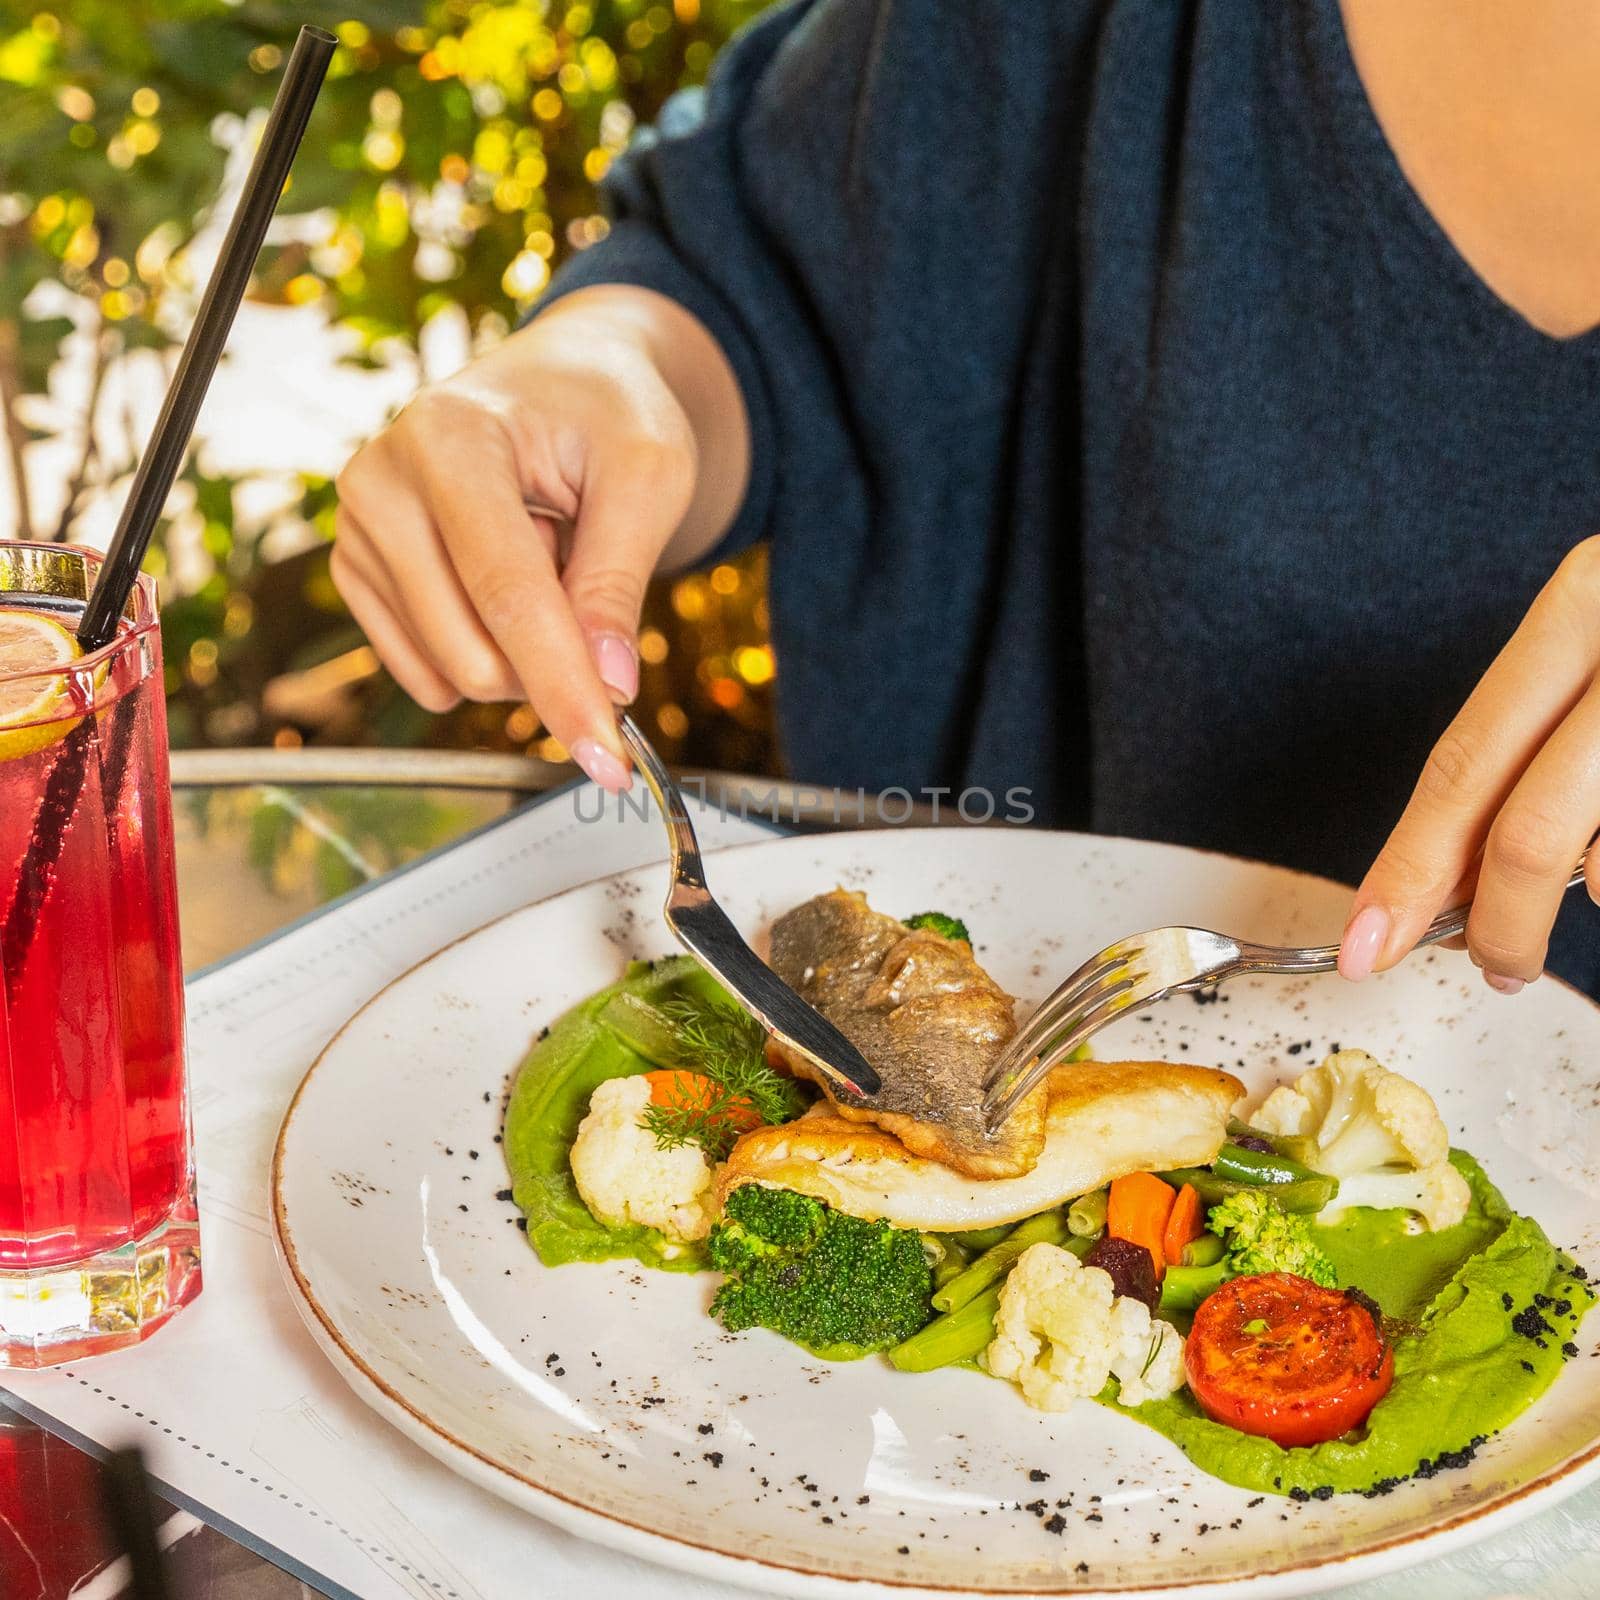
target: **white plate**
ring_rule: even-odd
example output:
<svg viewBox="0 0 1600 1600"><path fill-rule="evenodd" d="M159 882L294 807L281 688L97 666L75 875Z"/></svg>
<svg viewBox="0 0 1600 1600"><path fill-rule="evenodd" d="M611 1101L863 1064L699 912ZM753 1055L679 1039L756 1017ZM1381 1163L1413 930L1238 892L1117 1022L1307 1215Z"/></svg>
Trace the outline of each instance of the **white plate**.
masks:
<svg viewBox="0 0 1600 1600"><path fill-rule="evenodd" d="M403 1431L467 1477L574 1532L689 1571L789 1595L1140 1592L1263 1597L1315 1592L1446 1552L1573 1491L1600 1472L1600 1359L1573 1360L1544 1399L1469 1464L1377 1499L1263 1500L1208 1477L1151 1430L1088 1402L1057 1418L1030 1411L1009 1387L977 1373L898 1374L878 1360L828 1366L762 1330L729 1337L704 1313L714 1280L615 1263L543 1269L515 1225L497 1135L507 1082L535 1032L569 1005L618 976L625 958L668 954L672 942L656 916L666 873L659 867L621 875L517 912L446 949L390 986L351 1021L308 1074L286 1118L273 1164L274 1217L288 1283L314 1336L359 1394ZM1234 982L1215 1005L1180 999L1098 1036L1096 1053L1224 1065L1259 1092L1313 1063L1333 1042L1362 1046L1432 1090L1457 1141L1478 1155L1509 1198L1599 1271L1600 1010L1548 978L1512 1001L1493 995L1459 955L1431 952L1360 988L1329 978ZM1034 1001L1088 952L1136 929L1191 922L1277 943L1317 944L1336 936L1348 893L1320 880L1214 855L1136 842L995 829L801 838L734 849L713 857L712 885L740 926L756 935L782 910L835 883L865 889L878 907L903 914L938 906L967 918L986 966L1013 992ZM1055 1536L1026 1505L1042 1498L1066 1520Z"/></svg>

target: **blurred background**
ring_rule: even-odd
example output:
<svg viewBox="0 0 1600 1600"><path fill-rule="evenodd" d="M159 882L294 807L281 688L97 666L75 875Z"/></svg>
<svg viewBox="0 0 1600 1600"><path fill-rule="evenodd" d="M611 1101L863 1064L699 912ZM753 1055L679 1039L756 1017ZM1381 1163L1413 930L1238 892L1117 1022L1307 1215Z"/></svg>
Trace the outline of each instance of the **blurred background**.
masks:
<svg viewBox="0 0 1600 1600"><path fill-rule="evenodd" d="M171 736L175 749L375 745L565 756L525 705L465 706L441 717L424 712L394 686L350 620L328 576L335 474L351 451L413 393L506 335L565 257L605 236L595 186L638 123L651 120L668 94L702 81L719 47L767 0L305 0L60 0L50 9L0 0L0 400L6 428L0 473L0 535L104 545L194 312L293 34L306 21L332 29L341 42L284 202L147 567L161 583ZM669 761L755 774L773 771L764 563L760 555L655 586L645 611L641 705ZM418 818L419 844L438 821Z"/></svg>

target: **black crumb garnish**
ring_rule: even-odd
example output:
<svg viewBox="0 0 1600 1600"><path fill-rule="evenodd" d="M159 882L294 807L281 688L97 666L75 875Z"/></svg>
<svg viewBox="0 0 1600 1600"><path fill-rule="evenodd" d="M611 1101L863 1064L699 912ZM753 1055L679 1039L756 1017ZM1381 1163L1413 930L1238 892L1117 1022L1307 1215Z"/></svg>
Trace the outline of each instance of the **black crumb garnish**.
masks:
<svg viewBox="0 0 1600 1600"><path fill-rule="evenodd" d="M458 1205L458 1210L463 1213L467 1213L469 1209L466 1203L462 1203Z"/></svg>
<svg viewBox="0 0 1600 1600"><path fill-rule="evenodd" d="M1570 1340L1562 1343L1561 1347L1561 1353L1568 1360L1576 1358L1579 1353L1578 1347L1575 1342Z"/></svg>
<svg viewBox="0 0 1600 1600"><path fill-rule="evenodd" d="M526 1232L528 1227L528 1218L524 1215L519 1215L515 1220L517 1227L522 1231Z"/></svg>
<svg viewBox="0 0 1600 1600"><path fill-rule="evenodd" d="M480 1153L475 1149L469 1149L467 1153L469 1158L474 1161L479 1159Z"/></svg>
<svg viewBox="0 0 1600 1600"><path fill-rule="evenodd" d="M1090 1570L1088 1563L1084 1561L1080 1561L1075 1567L1074 1570L1079 1573L1086 1573Z"/></svg>
<svg viewBox="0 0 1600 1600"><path fill-rule="evenodd" d="M714 1433L714 1425L710 1423L703 1423L697 1426L697 1432L703 1436L707 1436Z"/></svg>
<svg viewBox="0 0 1600 1600"><path fill-rule="evenodd" d="M1043 1483L1049 1479L1050 1474L1042 1469L1034 1468L1029 1471L1028 1476L1030 1481L1036 1483Z"/></svg>
<svg viewBox="0 0 1600 1600"><path fill-rule="evenodd" d="M1502 1291L1501 1298L1503 1307L1507 1312L1511 1312L1514 1307L1514 1302L1513 1298L1509 1292Z"/></svg>
<svg viewBox="0 0 1600 1600"><path fill-rule="evenodd" d="M897 1553L903 1556L907 1556L910 1552L908 1545L902 1545L897 1548Z"/></svg>
<svg viewBox="0 0 1600 1600"><path fill-rule="evenodd" d="M1321 1485L1312 1490L1312 1498L1319 1500L1327 1500L1332 1498L1334 1491L1333 1487L1328 1485Z"/></svg>
<svg viewBox="0 0 1600 1600"><path fill-rule="evenodd" d="M545 1359L545 1366L552 1366L558 1363L560 1358L558 1353L552 1352Z"/></svg>
<svg viewBox="0 0 1600 1600"><path fill-rule="evenodd" d="M703 1459L709 1463L715 1468L720 1468L723 1462L723 1453L719 1451L712 1451L703 1453Z"/></svg>
<svg viewBox="0 0 1600 1600"><path fill-rule="evenodd" d="M1024 1508L1036 1517L1043 1518L1049 1508L1047 1502L1042 1499L1037 1499L1026 1504Z"/></svg>
<svg viewBox="0 0 1600 1600"><path fill-rule="evenodd" d="M1055 1513L1042 1523L1045 1532L1058 1536L1062 1534L1067 1526L1065 1520L1059 1513Z"/></svg>
<svg viewBox="0 0 1600 1600"><path fill-rule="evenodd" d="M484 1091L482 1098L484 1103L487 1104L491 1103L491 1093L488 1091Z"/></svg>
<svg viewBox="0 0 1600 1600"><path fill-rule="evenodd" d="M1299 1486L1293 1486L1288 1492L1289 1499L1299 1502L1307 1502L1311 1497L1309 1491Z"/></svg>
<svg viewBox="0 0 1600 1600"><path fill-rule="evenodd" d="M1296 1056L1300 1054L1304 1047L1303 1043L1299 1042L1288 1044L1286 1048L1288 1054L1292 1056Z"/></svg>
<svg viewBox="0 0 1600 1600"><path fill-rule="evenodd" d="M513 1196L513 1191L509 1188L498 1190L495 1194L495 1200L503 1202L508 1202L512 1200Z"/></svg>
<svg viewBox="0 0 1600 1600"><path fill-rule="evenodd" d="M550 1031L548 1026L541 1028L536 1037L536 1041L542 1041L548 1037Z"/></svg>
<svg viewBox="0 0 1600 1600"><path fill-rule="evenodd" d="M1530 1339L1536 1339L1541 1335L1552 1334L1554 1330L1535 1305L1530 1304L1511 1318L1511 1329L1521 1336Z"/></svg>
<svg viewBox="0 0 1600 1600"><path fill-rule="evenodd" d="M1103 1521L1103 1517L1101 1513L1097 1512L1091 1512L1086 1515L1085 1520L1089 1522L1099 1523Z"/></svg>
<svg viewBox="0 0 1600 1600"><path fill-rule="evenodd" d="M856 1503L858 1506L870 1503L870 1495L863 1494L857 1497Z"/></svg>
<svg viewBox="0 0 1600 1600"><path fill-rule="evenodd" d="M1264 1503L1266 1496L1258 1496L1247 1502L1247 1508L1254 1508Z"/></svg>

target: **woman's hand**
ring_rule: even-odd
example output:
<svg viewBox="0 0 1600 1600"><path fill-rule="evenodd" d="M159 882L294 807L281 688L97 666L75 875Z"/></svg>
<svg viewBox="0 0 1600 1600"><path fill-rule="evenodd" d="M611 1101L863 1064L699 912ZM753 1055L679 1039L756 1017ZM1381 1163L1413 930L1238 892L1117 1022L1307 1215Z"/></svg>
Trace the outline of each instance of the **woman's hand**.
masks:
<svg viewBox="0 0 1600 1600"><path fill-rule="evenodd" d="M1340 971L1355 980L1400 961L1439 910L1469 899L1473 902L1464 943L1492 987L1511 994L1540 975L1549 934L1577 859L1600 826L1600 538L1590 538L1570 552L1433 750L1399 822L1357 893L1341 946ZM1600 901L1599 851L1587 863L1587 892Z"/></svg>
<svg viewBox="0 0 1600 1600"><path fill-rule="evenodd" d="M706 552L729 524L743 495L748 455L746 416L731 369L711 335L686 310L652 292L620 286L582 290L563 300L450 380L424 390L341 473L332 575L353 614L402 688L427 709L444 712L461 700L528 699L542 722L594 781L613 791L629 787L629 770L615 725L614 705L632 700L638 688L637 627L646 584L662 557L685 563ZM559 514L564 522L529 514L529 503Z"/></svg>

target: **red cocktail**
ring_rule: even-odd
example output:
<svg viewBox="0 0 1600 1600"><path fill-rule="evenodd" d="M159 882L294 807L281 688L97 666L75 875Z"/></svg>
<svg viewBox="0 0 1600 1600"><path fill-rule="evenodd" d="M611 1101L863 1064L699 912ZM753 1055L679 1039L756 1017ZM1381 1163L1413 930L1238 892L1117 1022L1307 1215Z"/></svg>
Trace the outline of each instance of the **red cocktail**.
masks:
<svg viewBox="0 0 1600 1600"><path fill-rule="evenodd" d="M94 576L96 557L66 548L0 543L0 1135L0 1365L33 1367L141 1340L200 1289L199 1250L183 1050L183 1008L160 644L153 585L141 579L117 637L108 648L80 658L71 634Z"/></svg>

